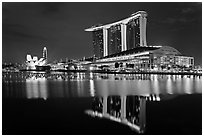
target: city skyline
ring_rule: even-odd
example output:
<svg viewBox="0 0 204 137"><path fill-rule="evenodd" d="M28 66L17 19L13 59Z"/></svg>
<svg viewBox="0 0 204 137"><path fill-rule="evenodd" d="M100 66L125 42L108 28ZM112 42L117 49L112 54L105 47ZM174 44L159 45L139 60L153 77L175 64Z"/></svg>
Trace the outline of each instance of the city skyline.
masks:
<svg viewBox="0 0 204 137"><path fill-rule="evenodd" d="M140 10L147 11L147 45L154 45L171 46L177 49L185 55L193 56L195 59L195 65L202 64L202 21L202 3L125 3L107 3L63 3L5 3L2 4L2 24L2 39L3 41L2 46L3 62L24 62L27 54L32 54L38 56L42 55L39 49L45 46L49 49L49 61L68 57L69 58L78 58L93 56L91 34L88 34L83 30L96 24L96 22L105 24L120 20L129 16L133 13Z"/></svg>

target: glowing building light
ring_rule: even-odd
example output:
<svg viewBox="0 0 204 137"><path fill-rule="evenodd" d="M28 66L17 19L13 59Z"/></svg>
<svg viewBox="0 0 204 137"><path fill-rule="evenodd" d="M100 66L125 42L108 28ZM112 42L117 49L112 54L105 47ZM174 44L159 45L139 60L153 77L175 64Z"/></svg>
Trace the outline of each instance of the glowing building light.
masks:
<svg viewBox="0 0 204 137"><path fill-rule="evenodd" d="M93 69L92 65L91 67L90 65L89 70L92 71Z"/></svg>
<svg viewBox="0 0 204 137"><path fill-rule="evenodd" d="M26 57L27 61L31 61L32 59L31 55L27 55Z"/></svg>
<svg viewBox="0 0 204 137"><path fill-rule="evenodd" d="M38 57L36 56L34 56L33 59L33 61L38 61Z"/></svg>

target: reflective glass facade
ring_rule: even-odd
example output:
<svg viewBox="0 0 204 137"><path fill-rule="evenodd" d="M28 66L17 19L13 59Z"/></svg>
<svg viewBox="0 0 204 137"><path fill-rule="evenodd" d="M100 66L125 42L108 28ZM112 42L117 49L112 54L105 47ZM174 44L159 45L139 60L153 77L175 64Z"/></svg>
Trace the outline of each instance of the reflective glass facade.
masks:
<svg viewBox="0 0 204 137"><path fill-rule="evenodd" d="M99 60L96 61L100 64L110 63L109 64L110 68L113 69L117 68L118 69L128 68L133 69L136 71L153 70L157 71L158 70L165 70L169 71L180 70L183 68L193 67L194 65L194 58L192 57L187 56L183 56L179 51L172 47L166 46L162 46L164 47L137 47L134 49L116 54L113 55L115 56L109 56ZM123 64L118 67L116 67L117 65L115 64ZM112 66L110 65L112 62Z"/></svg>
<svg viewBox="0 0 204 137"><path fill-rule="evenodd" d="M129 17L120 21L115 22L110 24L102 25L97 25L87 29L84 30L86 31L93 32L93 37L94 55L99 58L104 57L115 54L142 46L147 46L146 41L146 20L147 13L144 11L139 11L134 14L133 14Z"/></svg>
<svg viewBox="0 0 204 137"><path fill-rule="evenodd" d="M179 66L186 66L184 67L194 66L194 58L193 57L181 56L176 56L175 59L175 64Z"/></svg>
<svg viewBox="0 0 204 137"><path fill-rule="evenodd" d="M140 29L139 18L138 18L136 19L135 19L131 21L126 24L127 26L126 34L127 44L127 50L132 49L136 47L140 46Z"/></svg>
<svg viewBox="0 0 204 137"><path fill-rule="evenodd" d="M116 26L111 26L108 30L108 55L109 55L121 52L121 47L122 49L121 44L121 26L119 25L114 25Z"/></svg>
<svg viewBox="0 0 204 137"><path fill-rule="evenodd" d="M104 53L103 44L103 31L101 28L100 30L94 31L93 32L93 48L94 56L97 57L103 57L103 51Z"/></svg>
<svg viewBox="0 0 204 137"><path fill-rule="evenodd" d="M152 69L157 70L172 70L176 68L185 67L193 67L194 65L194 58L192 57L183 56L167 55L163 55L163 56L156 54L148 54L150 55L146 55L140 56L131 61L127 62L127 63L126 67L131 66L130 64L134 65L131 67L134 68L137 70L148 70Z"/></svg>

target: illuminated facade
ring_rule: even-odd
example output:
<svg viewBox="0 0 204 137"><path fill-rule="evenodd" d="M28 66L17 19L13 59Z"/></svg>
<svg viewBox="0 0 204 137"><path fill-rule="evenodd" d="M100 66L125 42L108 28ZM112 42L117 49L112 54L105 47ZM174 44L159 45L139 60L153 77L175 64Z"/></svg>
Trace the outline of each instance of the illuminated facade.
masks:
<svg viewBox="0 0 204 137"><path fill-rule="evenodd" d="M109 66L110 69L114 69L119 68L121 69L128 68L140 71L147 70L172 70L176 68L189 67L193 67L194 65L194 58L192 57L187 56L183 56L179 51L172 47L168 46L149 46L147 47L139 47L129 50L108 56L97 60L94 64L98 66L102 66L104 65ZM120 64L117 68L116 64Z"/></svg>
<svg viewBox="0 0 204 137"><path fill-rule="evenodd" d="M193 57L181 56L177 56L173 59L175 60L175 65L189 67L194 66L194 58Z"/></svg>
<svg viewBox="0 0 204 137"><path fill-rule="evenodd" d="M168 46L147 46L146 37L146 31L147 13L144 11L138 11L127 18L110 24L94 26L84 30L87 31L91 31L93 34L93 38L94 54L96 58L95 62L93 64L102 68L101 66L106 66L110 69L122 69L129 68L140 71L147 70L168 70L173 71L173 69L178 68L178 69L188 67L194 67L194 57L183 56L179 51L172 47Z"/></svg>
<svg viewBox="0 0 204 137"><path fill-rule="evenodd" d="M47 48L45 46L43 49L43 58L46 59L47 59Z"/></svg>
<svg viewBox="0 0 204 137"><path fill-rule="evenodd" d="M108 49L108 55L109 55L121 52L122 48L121 41L121 26L119 25L114 25L116 26L111 26L108 30L108 46L109 44Z"/></svg>
<svg viewBox="0 0 204 137"><path fill-rule="evenodd" d="M93 32L93 41L94 53L95 57L99 58L103 57L131 49L132 49L139 46L147 46L146 39L146 19L147 13L144 11L138 11L127 18L120 21L109 24L91 27L92 28L85 29L85 31L89 31Z"/></svg>
<svg viewBox="0 0 204 137"><path fill-rule="evenodd" d="M126 35L127 43L127 49L129 50L134 48L140 46L140 31L139 20L138 18L132 21L127 23L127 37Z"/></svg>
<svg viewBox="0 0 204 137"><path fill-rule="evenodd" d="M104 53L103 44L103 31L101 30L96 30L98 31L93 31L93 48L94 56L97 57L102 57Z"/></svg>
<svg viewBox="0 0 204 137"><path fill-rule="evenodd" d="M36 66L42 66L47 64L47 49L45 46L43 49L43 57L38 60L38 57L36 56L33 57L33 59L31 55L27 55L26 58L26 67L27 65L26 69L36 69Z"/></svg>

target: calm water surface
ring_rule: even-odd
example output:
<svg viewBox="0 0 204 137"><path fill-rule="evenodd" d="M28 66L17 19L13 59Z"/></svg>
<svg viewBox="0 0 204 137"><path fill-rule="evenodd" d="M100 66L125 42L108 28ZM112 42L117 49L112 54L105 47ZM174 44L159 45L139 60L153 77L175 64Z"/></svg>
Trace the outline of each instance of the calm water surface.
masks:
<svg viewBox="0 0 204 137"><path fill-rule="evenodd" d="M202 76L176 75L160 75L138 74L106 74L84 73L69 73L53 72L49 73L29 72L21 72L17 73L3 73L2 78L2 95L3 101L2 110L3 134L138 134L138 130L143 134L201 134L202 124Z"/></svg>

